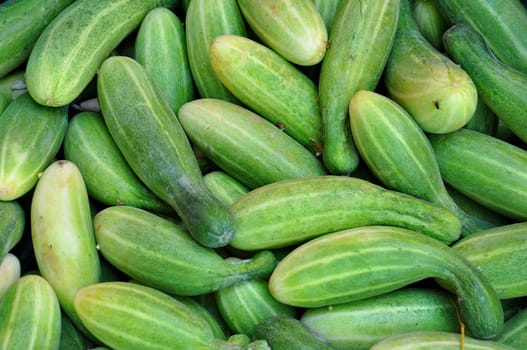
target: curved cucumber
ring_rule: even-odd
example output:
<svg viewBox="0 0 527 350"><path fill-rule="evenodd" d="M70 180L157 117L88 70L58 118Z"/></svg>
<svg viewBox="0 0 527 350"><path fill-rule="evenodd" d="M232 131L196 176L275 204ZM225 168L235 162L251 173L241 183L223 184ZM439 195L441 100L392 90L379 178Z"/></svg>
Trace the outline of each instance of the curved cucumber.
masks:
<svg viewBox="0 0 527 350"><path fill-rule="evenodd" d="M21 240L26 228L26 213L19 201L6 201L0 200L0 260L8 253L9 253L16 244Z"/></svg>
<svg viewBox="0 0 527 350"><path fill-rule="evenodd" d="M236 200L248 192L250 192L248 188L226 173L222 171L218 170L214 170L204 175L204 180L205 184L213 194L215 196L223 203L228 206L232 205Z"/></svg>

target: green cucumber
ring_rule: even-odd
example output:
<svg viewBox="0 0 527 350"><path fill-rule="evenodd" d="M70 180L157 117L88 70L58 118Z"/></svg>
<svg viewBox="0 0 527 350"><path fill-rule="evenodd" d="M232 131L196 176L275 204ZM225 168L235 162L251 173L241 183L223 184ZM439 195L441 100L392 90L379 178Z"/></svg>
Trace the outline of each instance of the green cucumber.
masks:
<svg viewBox="0 0 527 350"><path fill-rule="evenodd" d="M0 261L0 300L6 293L11 285L15 283L21 276L21 267L20 262L16 255L8 253L2 257Z"/></svg>
<svg viewBox="0 0 527 350"><path fill-rule="evenodd" d="M523 309L506 321L500 333L496 336L495 341L504 344L514 347L516 349L524 349L527 345L527 309Z"/></svg>
<svg viewBox="0 0 527 350"><path fill-rule="evenodd" d="M210 292L252 279L266 277L270 274L276 263L274 255L269 251L263 251L256 254L250 259L233 262L224 259L213 249L198 244L181 226L154 214L134 207L116 206L106 208L96 214L93 220L98 247L103 256L113 265L138 281L175 295L198 295ZM135 256L131 261L130 256ZM144 235L148 231L150 235Z"/></svg>
<svg viewBox="0 0 527 350"><path fill-rule="evenodd" d="M95 76L97 70L102 63L125 37L138 27L146 14L153 8L164 5L168 7L173 6L176 0L148 0L144 1L124 0L105 0L94 2L90 0L79 0L74 2L60 13L45 29L39 37L29 56L26 71L26 80L28 91L37 103L49 106L62 106L67 105L77 98Z"/></svg>
<svg viewBox="0 0 527 350"><path fill-rule="evenodd" d="M527 72L520 72L498 60L494 54L489 48L484 38L473 28L465 24L460 24L452 27L444 33L444 42L446 50L456 63L460 65L471 77L474 82L483 101L510 130L523 141L527 141Z"/></svg>
<svg viewBox="0 0 527 350"><path fill-rule="evenodd" d="M340 4L343 0L311 0L319 12L323 20L327 30L328 34L331 32L332 27L338 8Z"/></svg>
<svg viewBox="0 0 527 350"><path fill-rule="evenodd" d="M75 325L64 312L61 312L61 331L60 344L58 349L63 350L84 350L89 349L87 340L83 333L79 331Z"/></svg>
<svg viewBox="0 0 527 350"><path fill-rule="evenodd" d="M297 247L278 263L269 280L269 288L273 296L282 303L300 307L318 307L350 302L387 293L424 279L432 277L447 281L454 285L460 315L469 333L478 338L491 338L497 335L503 325L504 319L503 310L499 299L491 284L480 271L458 252L441 242L417 232L394 226L366 226L327 234L312 240Z"/></svg>
<svg viewBox="0 0 527 350"><path fill-rule="evenodd" d="M176 116L155 86L144 69L137 61L125 56L114 56L105 60L100 69L98 77L98 96L105 122L112 137L128 163L139 178L154 194L173 208L181 218L194 238L203 245L214 248L227 245L231 239L235 229L234 219L228 208L215 198L205 185L198 162L187 137ZM141 123L141 128L137 128L137 123Z"/></svg>
<svg viewBox="0 0 527 350"><path fill-rule="evenodd" d="M249 189L234 178L226 173L222 171L218 170L214 170L204 175L204 180L205 184L213 194L215 196L223 203L228 206L230 206L239 198L248 192L249 192Z"/></svg>
<svg viewBox="0 0 527 350"><path fill-rule="evenodd" d="M25 89L25 70L21 69L16 69L0 79L0 94L7 98L10 101L12 101L20 91Z"/></svg>
<svg viewBox="0 0 527 350"><path fill-rule="evenodd" d="M243 16L258 38L267 46L295 65L310 66L317 64L323 59L328 43L328 33L322 16L311 0L279 0L270 2L255 0L237 0Z"/></svg>
<svg viewBox="0 0 527 350"><path fill-rule="evenodd" d="M499 120L497 116L483 100L478 93L478 102L473 117L469 121L463 128L474 130L487 134L491 136L496 136L497 132Z"/></svg>
<svg viewBox="0 0 527 350"><path fill-rule="evenodd" d="M188 60L185 33L182 22L174 12L164 7L159 7L150 11L145 17L140 25L134 45L134 58L142 64L165 98L175 114L183 104L194 98L194 85Z"/></svg>
<svg viewBox="0 0 527 350"><path fill-rule="evenodd" d="M221 339L226 340L227 336L224 330L218 320L207 308L192 297L186 296L176 296L177 299L198 314L205 320L211 329L215 337Z"/></svg>
<svg viewBox="0 0 527 350"><path fill-rule="evenodd" d="M303 73L299 69L269 48L251 39L237 35L221 35L212 40L210 47L210 58L212 67L220 80L241 102L256 113L280 127L289 135L314 153L320 152L322 125L316 85Z"/></svg>
<svg viewBox="0 0 527 350"><path fill-rule="evenodd" d="M354 171L359 162L359 156L355 147L349 127L348 110L349 101L358 90L374 90L380 80L394 41L399 14L399 0L377 0L368 2L348 1L342 2L338 8L329 37L330 44L321 66L319 81L319 89L321 113L324 128L323 137L323 160L330 173L337 175L349 175Z"/></svg>
<svg viewBox="0 0 527 350"><path fill-rule="evenodd" d="M299 320L314 332L322 337L338 349L359 350L367 350L376 343L387 337L397 334L412 331L435 331L458 332L460 327L458 320L455 301L449 293L437 289L411 287L400 289L380 295L356 301L324 307L307 309Z"/></svg>
<svg viewBox="0 0 527 350"><path fill-rule="evenodd" d="M53 289L45 279L37 275L26 275L17 280L0 300L0 345L0 349L7 350L46 349L58 350L61 332L61 320L60 307Z"/></svg>
<svg viewBox="0 0 527 350"><path fill-rule="evenodd" d="M15 246L21 240L26 228L26 212L19 201L14 200L12 201L6 201L0 200L0 260L15 247Z"/></svg>
<svg viewBox="0 0 527 350"><path fill-rule="evenodd" d="M446 55L433 47L419 31L411 10L410 0L401 0L400 13L397 32L391 53L386 66L383 79L387 92L387 96L393 99L408 111L423 130L429 133L447 133L458 129L465 125L472 117L477 105L478 92L469 74Z"/></svg>
<svg viewBox="0 0 527 350"><path fill-rule="evenodd" d="M417 231L446 243L451 243L459 238L461 227L459 219L450 211L438 205L399 192L388 190L372 183L358 178L331 175L316 177L281 181L258 188L241 197L231 207L237 222L237 230L230 245L235 248L243 250L255 250L291 246L324 234L348 228L376 224L399 226Z"/></svg>
<svg viewBox="0 0 527 350"><path fill-rule="evenodd" d="M271 183L287 179L325 175L326 171L319 159L291 137L280 130L272 123L248 109L226 101L217 99L198 99L183 105L179 111L179 120L191 142L199 148L204 154L224 171L248 187L255 188Z"/></svg>
<svg viewBox="0 0 527 350"><path fill-rule="evenodd" d="M0 94L0 116L6 108L7 108L11 101L8 97L5 96Z"/></svg>
<svg viewBox="0 0 527 350"><path fill-rule="evenodd" d="M412 5L412 13L416 23L420 31L430 44L438 50L443 51L442 34L448 29L448 25L445 19L439 10L438 6L434 0L413 0Z"/></svg>
<svg viewBox="0 0 527 350"><path fill-rule="evenodd" d="M25 93L14 100L0 116L0 143L2 151L0 153L0 200L7 201L19 198L33 189L38 180L39 173L43 171L54 159L62 144L68 123L68 110L63 107L45 107L35 102L29 94Z"/></svg>
<svg viewBox="0 0 527 350"><path fill-rule="evenodd" d="M465 129L461 129L452 133L440 135L428 135L430 141L435 153L443 179L454 188L480 204L504 216L517 220L527 220L527 151L521 148L491 136L476 131Z"/></svg>
<svg viewBox="0 0 527 350"><path fill-rule="evenodd" d="M64 138L63 149L65 158L75 164L79 169L86 184L89 197L107 205L127 205L167 214L173 214L173 209L153 194L138 178L128 164L110 134L101 115L93 112L81 112L70 118L68 128Z"/></svg>

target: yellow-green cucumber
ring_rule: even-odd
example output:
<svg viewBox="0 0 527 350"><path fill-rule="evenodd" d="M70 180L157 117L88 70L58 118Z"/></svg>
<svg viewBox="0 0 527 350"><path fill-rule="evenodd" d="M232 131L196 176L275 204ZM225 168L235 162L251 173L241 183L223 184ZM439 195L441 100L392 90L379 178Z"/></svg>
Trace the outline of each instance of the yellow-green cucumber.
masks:
<svg viewBox="0 0 527 350"><path fill-rule="evenodd" d="M442 34L449 28L445 18L443 16L434 0L413 0L411 4L412 6L412 14L419 29L422 34L433 47L442 52L443 50Z"/></svg>
<svg viewBox="0 0 527 350"><path fill-rule="evenodd" d="M360 350L369 350L371 346L385 338L397 334L412 331L435 331L460 332L460 326L456 310L455 300L451 294L437 289L417 287L408 287L399 289L380 295L356 301L316 308L308 308L299 319L311 330L325 339L337 349Z"/></svg>
<svg viewBox="0 0 527 350"><path fill-rule="evenodd" d="M499 61L491 50L483 37L473 28L465 24L458 24L446 31L444 37L445 48L454 61L462 67L471 77L478 89L479 95L486 104L511 131L523 141L527 141L527 72L521 72Z"/></svg>
<svg viewBox="0 0 527 350"><path fill-rule="evenodd" d="M79 169L84 179L89 196L103 204L111 206L116 205L125 205L134 206L157 212L168 214L174 214L173 209L152 193L138 178L128 164L110 134L102 116L98 113L90 112L81 112L70 118L63 144L64 157L75 164Z"/></svg>
<svg viewBox="0 0 527 350"><path fill-rule="evenodd" d="M435 49L420 32L412 13L410 0L401 0L400 13L397 31L394 44L385 68L383 79L386 90L387 96L393 99L406 109L424 131L431 133L447 133L458 129L465 125L473 116L477 104L478 92L471 78L466 71L449 58L446 54Z"/></svg>
<svg viewBox="0 0 527 350"><path fill-rule="evenodd" d="M329 175L316 177L281 181L255 189L238 199L231 207L237 222L237 229L230 246L243 250L254 250L285 247L300 243L324 234L344 229L368 225L390 225L408 228L446 243L452 243L460 237L461 222L452 212L436 204L400 192L389 190L362 179L351 177Z"/></svg>
<svg viewBox="0 0 527 350"><path fill-rule="evenodd" d="M357 148L363 160L381 182L388 188L430 201L442 206L456 214L462 223L462 235L465 236L491 226L483 226L481 221L477 221L463 211L450 196L444 184L434 152L426 135L405 109L391 99L376 92L362 90L355 93L349 104L349 114L351 130Z"/></svg>
<svg viewBox="0 0 527 350"><path fill-rule="evenodd" d="M86 331L74 311L73 302L75 295L80 288L98 282L100 277L100 264L96 246L89 203L89 199L83 178L79 170L74 163L66 160L57 160L48 166L41 175L35 189L31 202L30 215L31 235L35 256L39 271L54 289L62 308L80 330Z"/></svg>
<svg viewBox="0 0 527 350"><path fill-rule="evenodd" d="M220 170L214 170L204 175L204 180L205 184L213 194L217 198L223 203L229 207L239 198L249 192L248 188L233 177L224 172Z"/></svg>
<svg viewBox="0 0 527 350"><path fill-rule="evenodd" d="M212 248L228 245L235 230L235 221L229 209L213 196L204 183L202 173L189 141L175 114L153 83L145 70L137 61L125 56L113 56L104 61L98 75L98 96L105 122L111 135L127 162L139 178L154 194L173 208L181 218L193 237L201 244Z"/></svg>
<svg viewBox="0 0 527 350"><path fill-rule="evenodd" d="M374 90L380 80L394 41L399 14L399 0L375 0L367 2L343 1L338 8L329 37L330 44L321 65L319 80L320 105L323 124L323 160L330 173L337 175L349 175L354 171L360 160L349 129L348 106L351 98L357 90Z"/></svg>
<svg viewBox="0 0 527 350"><path fill-rule="evenodd" d="M286 60L273 50L251 39L238 35L222 35L213 39L210 45L210 60L215 73L221 81L246 107L275 124L300 143L313 152L320 152L322 128L317 87L310 79L295 66Z"/></svg>
<svg viewBox="0 0 527 350"><path fill-rule="evenodd" d="M28 57L35 43L42 32L46 27L61 11L75 1L71 0L53 0L49 1L31 0L20 0L16 1L10 1L0 5L0 33L2 33L2 40L0 40L0 77L4 77L23 64Z"/></svg>
<svg viewBox="0 0 527 350"><path fill-rule="evenodd" d="M53 19L40 35L29 56L26 69L26 83L29 92L36 102L49 106L61 106L68 105L77 98L95 76L98 68L123 39L139 26L145 15L152 9L159 6L173 6L176 0L148 0L144 1L128 0L105 0L94 2L90 0L79 0L74 2Z"/></svg>
<svg viewBox="0 0 527 350"><path fill-rule="evenodd" d="M470 334L478 338L490 339L497 335L503 325L504 315L500 300L492 286L479 269L459 253L442 242L420 233L403 228L391 226L366 226L330 233L314 239L297 247L278 263L269 280L269 288L273 296L282 303L300 307L318 307L344 303L384 294L431 277L447 281L453 285L461 318Z"/></svg>
<svg viewBox="0 0 527 350"><path fill-rule="evenodd" d="M527 344L527 309L524 308L505 322L503 327L500 333L496 336L495 341L504 344L514 347L516 349L522 349L526 348Z"/></svg>
<svg viewBox="0 0 527 350"><path fill-rule="evenodd" d="M33 189L38 180L38 176L55 158L62 144L68 123L68 110L64 107L45 107L35 102L29 94L25 93L12 101L0 116L0 172L0 200L7 201L19 198Z"/></svg>
<svg viewBox="0 0 527 350"><path fill-rule="evenodd" d="M107 207L96 214L93 220L98 247L103 256L113 265L131 277L141 282L171 294L193 296L207 293L255 278L265 278L271 273L276 263L274 255L269 251L258 252L250 259L234 261L225 260L215 250L198 244L180 225L156 215L138 208L123 206ZM144 235L147 230L150 235Z"/></svg>
<svg viewBox="0 0 527 350"><path fill-rule="evenodd" d="M278 0L270 2L255 0L237 0L239 7L243 16L258 38L267 46L295 65L310 66L317 64L323 59L328 43L328 34L324 20L317 8L311 0Z"/></svg>
<svg viewBox="0 0 527 350"><path fill-rule="evenodd" d="M239 103L238 99L223 84L216 75L211 63L209 51L212 40L218 36L225 34L233 34L243 36L247 35L245 24L236 0L192 0L189 3L185 13L185 29L188 57L192 75L194 82L199 94L203 98L216 98L235 103Z"/></svg>
<svg viewBox="0 0 527 350"><path fill-rule="evenodd" d="M311 0L319 12L323 20L327 30L328 34L331 32L332 27L338 8L340 4L344 0Z"/></svg>
<svg viewBox="0 0 527 350"><path fill-rule="evenodd" d="M461 129L451 133L440 135L428 135L436 157L444 181L478 203L496 212L514 220L527 220L527 151L519 147L494 137L473 130Z"/></svg>
<svg viewBox="0 0 527 350"><path fill-rule="evenodd" d="M59 302L53 289L45 279L37 275L25 275L14 283L0 300L0 349L7 350L45 349L58 350L61 333L61 318Z"/></svg>
<svg viewBox="0 0 527 350"><path fill-rule="evenodd" d="M255 188L278 181L289 179L326 175L325 168L319 159L312 153L290 136L283 132L269 121L248 109L230 102L218 99L197 99L182 106L178 114L179 120L192 144L196 145L201 151L221 169L248 187Z"/></svg>
<svg viewBox="0 0 527 350"><path fill-rule="evenodd" d="M12 248L21 240L26 228L26 211L19 201L15 200L11 201L6 201L0 200L0 261L7 253L11 252Z"/></svg>
<svg viewBox="0 0 527 350"><path fill-rule="evenodd" d="M187 54L187 45L182 21L171 9L159 7L149 11L141 23L134 44L134 58L143 66L166 99L175 114L183 104L194 98L194 85Z"/></svg>
<svg viewBox="0 0 527 350"><path fill-rule="evenodd" d="M19 260L17 256L11 253L6 253L0 260L0 300L5 293L9 290L10 286L16 282L21 276L21 265Z"/></svg>

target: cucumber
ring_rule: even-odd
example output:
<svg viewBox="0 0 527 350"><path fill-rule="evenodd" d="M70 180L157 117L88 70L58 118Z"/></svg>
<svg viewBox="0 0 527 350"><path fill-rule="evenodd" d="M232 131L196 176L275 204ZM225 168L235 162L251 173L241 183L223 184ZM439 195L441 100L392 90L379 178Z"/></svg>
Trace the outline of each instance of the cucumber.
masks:
<svg viewBox="0 0 527 350"><path fill-rule="evenodd" d="M10 104L11 100L9 100L9 98L5 96L0 94L0 116L7 107Z"/></svg>
<svg viewBox="0 0 527 350"><path fill-rule="evenodd" d="M15 283L21 276L21 267L20 262L16 255L8 253L0 260L0 300L9 289L11 285Z"/></svg>
<svg viewBox="0 0 527 350"><path fill-rule="evenodd" d="M496 336L495 341L504 344L508 345L517 349L522 349L526 347L527 343L527 309L522 309L515 315L506 321L500 333Z"/></svg>
<svg viewBox="0 0 527 350"><path fill-rule="evenodd" d="M215 316L211 314L207 308L192 297L184 296L176 296L177 299L198 314L205 320L211 329L215 337L221 339L226 340L227 336L223 328L222 329L223 324L220 324L218 320Z"/></svg>
<svg viewBox="0 0 527 350"><path fill-rule="evenodd" d="M322 16L311 0L278 0L271 2L252 0L237 0L243 16L258 38L267 46L292 63L301 66L311 66L317 64L323 59L328 43L328 33Z"/></svg>
<svg viewBox="0 0 527 350"><path fill-rule="evenodd" d="M214 170L204 175L204 180L205 184L212 193L216 197L223 203L228 206L232 205L236 200L248 192L250 192L248 188L226 173L222 171L218 170Z"/></svg>
<svg viewBox="0 0 527 350"><path fill-rule="evenodd" d="M461 227L459 219L450 211L438 205L398 192L389 190L359 178L329 175L317 177L281 181L255 189L237 200L231 207L237 222L237 230L229 246L243 250L255 250L291 246L324 234L348 228L378 224L404 227L423 233L446 243L451 243L459 238Z"/></svg>
<svg viewBox="0 0 527 350"><path fill-rule="evenodd" d="M320 152L322 125L316 85L303 73L299 69L269 48L251 39L238 35L221 35L212 40L210 47L210 60L215 73L222 83L249 109L280 127L289 135L314 153Z"/></svg>
<svg viewBox="0 0 527 350"><path fill-rule="evenodd" d="M471 130L461 129L453 133L440 135L428 135L430 141L435 153L443 179L454 188L480 204L502 215L515 220L521 221L527 219L527 151L521 148L491 136Z"/></svg>
<svg viewBox="0 0 527 350"><path fill-rule="evenodd" d="M269 280L269 288L272 295L279 301L286 304L301 307L318 307L350 302L390 292L424 279L432 277L447 281L454 285L460 316L470 334L477 338L489 339L497 335L503 325L504 319L503 310L499 299L491 284L480 271L458 252L441 242L417 232L395 226L367 226L330 233L312 240L297 247L278 263Z"/></svg>
<svg viewBox="0 0 527 350"><path fill-rule="evenodd" d="M21 69L16 69L0 79L0 94L7 98L9 102L13 100L17 93L25 89L25 70Z"/></svg>
<svg viewBox="0 0 527 350"><path fill-rule="evenodd" d="M459 324L453 296L446 292L437 289L413 287L399 289L388 293L352 302L317 308L310 308L305 311L300 319L308 328L325 339L337 349L360 350L367 350L376 343L390 336L411 331L434 331L459 332Z"/></svg>
<svg viewBox="0 0 527 350"><path fill-rule="evenodd" d="M87 340L85 336L80 332L72 321L68 317L64 312L61 312L61 331L60 344L58 349L65 350L84 350L89 349Z"/></svg>
<svg viewBox="0 0 527 350"><path fill-rule="evenodd" d="M28 57L34 45L41 33L47 26L61 11L75 1L71 0L53 0L44 2L37 0L18 0L8 2L0 5L0 33L2 33L2 40L0 40L0 78L6 76L22 64Z"/></svg>
<svg viewBox="0 0 527 350"><path fill-rule="evenodd" d="M400 13L397 32L391 53L385 68L383 81L386 88L387 96L394 100L409 112L423 130L429 133L446 133L454 131L462 127L473 117L477 104L478 92L469 74L446 55L433 47L419 31L411 10L410 0L401 0Z"/></svg>
<svg viewBox="0 0 527 350"><path fill-rule="evenodd" d="M326 171L319 159L291 137L280 130L269 121L247 109L238 105L220 99L198 99L185 104L179 111L179 120L191 142L195 145L211 160L221 169L249 188L255 188L278 181L303 177L325 175Z"/></svg>
<svg viewBox="0 0 527 350"><path fill-rule="evenodd" d="M171 294L192 296L208 293L252 279L267 277L273 269L276 263L274 255L269 251L263 251L256 254L250 259L232 262L224 259L213 249L198 244L181 226L149 212L133 207L116 206L106 208L96 214L93 220L98 247L103 256L113 265L138 281ZM147 230L150 235L144 235ZM129 259L133 254L134 260Z"/></svg>
<svg viewBox="0 0 527 350"><path fill-rule="evenodd" d="M26 80L28 91L36 102L49 106L62 106L67 105L77 98L95 76L98 68L123 39L139 26L145 15L152 9L159 6L173 6L176 0L148 0L144 1L124 0L105 0L94 2L90 0L79 0L74 2L60 13L45 29L39 37L29 56L26 69Z"/></svg>
<svg viewBox="0 0 527 350"><path fill-rule="evenodd" d="M139 28L134 45L134 58L143 66L166 99L175 114L183 104L194 99L194 85L187 54L187 47L183 23L175 13L169 9L163 7L159 7L150 11L143 20Z"/></svg>
<svg viewBox="0 0 527 350"><path fill-rule="evenodd" d="M498 127L499 120L497 116L483 100L478 93L478 102L473 117L469 121L463 128L474 130L487 134L491 136L496 136Z"/></svg>
<svg viewBox="0 0 527 350"><path fill-rule="evenodd" d="M61 146L65 135L68 123L68 110L63 107L45 107L35 102L29 94L25 93L14 100L0 116L0 142L2 151L0 155L0 201L7 201L18 199L33 189L38 180L38 175L53 161Z"/></svg>
<svg viewBox="0 0 527 350"><path fill-rule="evenodd" d="M448 29L448 25L445 19L439 10L438 6L434 0L413 0L412 5L412 13L416 23L421 33L432 46L438 50L443 52L442 34Z"/></svg>
<svg viewBox="0 0 527 350"><path fill-rule="evenodd" d="M156 88L145 70L137 61L125 56L114 56L105 60L100 69L98 77L98 95L104 119L110 133L129 165L143 183L159 198L170 205L181 218L193 237L201 244L213 248L227 245L231 239L235 229L234 219L229 209L216 199L204 184L203 176L195 155L184 131L170 107ZM141 122L141 128L137 128L137 122Z"/></svg>
<svg viewBox="0 0 527 350"><path fill-rule="evenodd" d="M473 28L465 24L460 24L452 27L444 33L444 44L448 53L471 77L474 82L483 101L510 130L523 141L527 141L527 72L518 71L498 60L488 46L484 38Z"/></svg>
<svg viewBox="0 0 527 350"><path fill-rule="evenodd" d="M37 275L26 275L17 280L0 300L0 350L59 349L61 329L60 307L53 289L45 279Z"/></svg>
<svg viewBox="0 0 527 350"><path fill-rule="evenodd" d="M323 160L330 173L337 175L349 175L354 171L359 162L359 156L355 147L349 127L348 110L349 101L358 90L374 90L379 82L394 41L399 14L399 0L377 0L368 2L346 1L342 2L337 10L329 37L331 43L328 49L321 66L319 80L319 87L320 103L323 125Z"/></svg>
<svg viewBox="0 0 527 350"><path fill-rule="evenodd" d="M9 201L4 201L0 200L0 260L4 258L22 238L26 228L26 212L18 200Z"/></svg>
<svg viewBox="0 0 527 350"><path fill-rule="evenodd" d="M63 144L64 157L75 164L83 176L89 197L109 206L116 205L127 205L167 214L174 214L173 209L153 194L138 178L128 164L112 138L101 114L91 112L81 112L70 118Z"/></svg>
<svg viewBox="0 0 527 350"><path fill-rule="evenodd" d="M332 27L336 14L338 7L343 0L311 0L319 12L323 20L326 27L328 34L331 32Z"/></svg>

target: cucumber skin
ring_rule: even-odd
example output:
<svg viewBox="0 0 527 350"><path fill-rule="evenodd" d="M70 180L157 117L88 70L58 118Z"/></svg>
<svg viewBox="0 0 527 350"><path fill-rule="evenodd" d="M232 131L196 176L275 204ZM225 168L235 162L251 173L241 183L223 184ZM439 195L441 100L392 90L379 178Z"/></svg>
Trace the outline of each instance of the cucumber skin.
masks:
<svg viewBox="0 0 527 350"><path fill-rule="evenodd" d="M412 5L412 13L419 29L428 42L438 50L442 52L443 48L442 35L448 28L448 24L434 1L428 0L413 0Z"/></svg>
<svg viewBox="0 0 527 350"><path fill-rule="evenodd" d="M311 0L321 15L326 27L328 34L331 32L332 27L336 14L338 7L343 0Z"/></svg>
<svg viewBox="0 0 527 350"><path fill-rule="evenodd" d="M230 206L239 198L248 192L250 192L248 188L226 173L220 170L214 170L204 175L205 184L214 195L223 203L228 206Z"/></svg>
<svg viewBox="0 0 527 350"><path fill-rule="evenodd" d="M0 263L0 300L11 286L14 283L21 277L21 266L20 261L17 256L11 253L7 253L1 258Z"/></svg>
<svg viewBox="0 0 527 350"><path fill-rule="evenodd" d="M527 309L523 309L506 321L502 330L495 339L495 341L514 347L516 349L522 349L526 347L527 341Z"/></svg>
<svg viewBox="0 0 527 350"><path fill-rule="evenodd" d="M170 205L181 218L193 237L201 244L213 248L227 245L232 238L236 224L230 210L214 197L205 185L198 162L185 133L176 116L154 85L141 65L133 59L122 56L113 56L104 61L100 69L98 79L98 96L104 118L109 131L129 165L146 186L159 198ZM143 124L141 128L136 127L138 120ZM140 108L130 105L137 104Z"/></svg>
<svg viewBox="0 0 527 350"><path fill-rule="evenodd" d="M6 254L10 252L15 245L21 240L26 228L26 212L19 201L6 201L0 200L0 261L4 258Z"/></svg>

